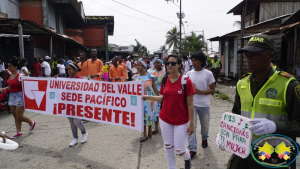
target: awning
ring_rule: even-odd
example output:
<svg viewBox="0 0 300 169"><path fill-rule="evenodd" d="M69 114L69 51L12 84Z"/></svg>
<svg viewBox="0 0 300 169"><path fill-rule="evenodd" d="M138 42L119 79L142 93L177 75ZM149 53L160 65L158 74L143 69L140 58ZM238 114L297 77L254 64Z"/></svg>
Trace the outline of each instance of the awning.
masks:
<svg viewBox="0 0 300 169"><path fill-rule="evenodd" d="M20 36L17 34L0 34L0 37L13 38L17 38ZM30 38L30 35L23 35L23 38Z"/></svg>

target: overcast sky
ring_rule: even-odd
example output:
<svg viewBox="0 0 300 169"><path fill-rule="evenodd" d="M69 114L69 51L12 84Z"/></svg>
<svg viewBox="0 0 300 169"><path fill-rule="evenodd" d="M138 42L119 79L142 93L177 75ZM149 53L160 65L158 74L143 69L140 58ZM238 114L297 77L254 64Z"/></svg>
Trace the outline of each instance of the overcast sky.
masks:
<svg viewBox="0 0 300 169"><path fill-rule="evenodd" d="M146 46L151 53L159 49L163 44L164 46L166 40L165 36L168 30L175 26L179 27L179 20L176 14L179 10L179 0L174 0L174 3L163 0L81 0L83 3L85 14L86 15L114 16L115 25L114 26L114 35L109 37L109 43L121 46L135 45L135 38L143 45ZM226 13L243 0L182 0L182 12L185 13L185 18L183 19L184 25L182 28L182 32L187 34L182 34L182 36L189 35L191 31L196 31L197 34L202 34L202 30L204 30L205 39L225 34L238 29L238 27L234 27L233 25L235 21L240 20L240 16L236 16ZM133 10L127 7L130 7L157 18L157 19L151 17ZM214 42L213 45L213 50L218 52L218 43ZM120 3L125 5L118 4ZM210 41L209 44L210 49Z"/></svg>

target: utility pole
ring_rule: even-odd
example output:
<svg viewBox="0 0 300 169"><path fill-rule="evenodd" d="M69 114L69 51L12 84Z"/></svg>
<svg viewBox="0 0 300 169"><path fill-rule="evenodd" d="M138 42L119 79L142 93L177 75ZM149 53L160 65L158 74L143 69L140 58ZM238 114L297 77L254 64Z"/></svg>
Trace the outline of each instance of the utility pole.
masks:
<svg viewBox="0 0 300 169"><path fill-rule="evenodd" d="M182 22L182 18L181 5L181 0L180 1L180 19L179 23L180 27L180 49L179 47L180 51L179 53L180 53L181 56L181 48L182 34L182 30L181 26Z"/></svg>
<svg viewBox="0 0 300 169"><path fill-rule="evenodd" d="M177 12L177 17L179 18L179 22L180 36L180 42L179 40L180 44L178 45L180 45L179 50L180 55L182 51L181 50L182 35L182 20L185 16L184 12L183 14L182 11L182 1L180 0L180 7L179 5L180 10L178 14ZM174 4L174 0L166 0L168 3L168 1L172 1Z"/></svg>

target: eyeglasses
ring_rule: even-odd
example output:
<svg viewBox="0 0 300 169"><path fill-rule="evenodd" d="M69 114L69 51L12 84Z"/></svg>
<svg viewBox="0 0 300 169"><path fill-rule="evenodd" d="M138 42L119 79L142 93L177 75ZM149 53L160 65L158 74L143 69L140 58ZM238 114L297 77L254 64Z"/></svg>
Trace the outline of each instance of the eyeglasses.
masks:
<svg viewBox="0 0 300 169"><path fill-rule="evenodd" d="M171 64L171 66L174 66L178 63L176 62L165 62L165 65L168 66Z"/></svg>

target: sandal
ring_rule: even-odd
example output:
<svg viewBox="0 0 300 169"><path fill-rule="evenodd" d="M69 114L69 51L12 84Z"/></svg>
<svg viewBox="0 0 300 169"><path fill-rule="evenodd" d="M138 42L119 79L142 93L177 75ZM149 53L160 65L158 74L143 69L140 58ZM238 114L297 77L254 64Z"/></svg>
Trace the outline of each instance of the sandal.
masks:
<svg viewBox="0 0 300 169"><path fill-rule="evenodd" d="M147 140L149 138L147 137L143 139L140 139L140 142L143 142Z"/></svg>
<svg viewBox="0 0 300 169"><path fill-rule="evenodd" d="M151 138L152 138L152 135L154 134L148 134L148 137Z"/></svg>
<svg viewBox="0 0 300 169"><path fill-rule="evenodd" d="M155 134L158 133L159 130L153 130L152 133L153 136Z"/></svg>

